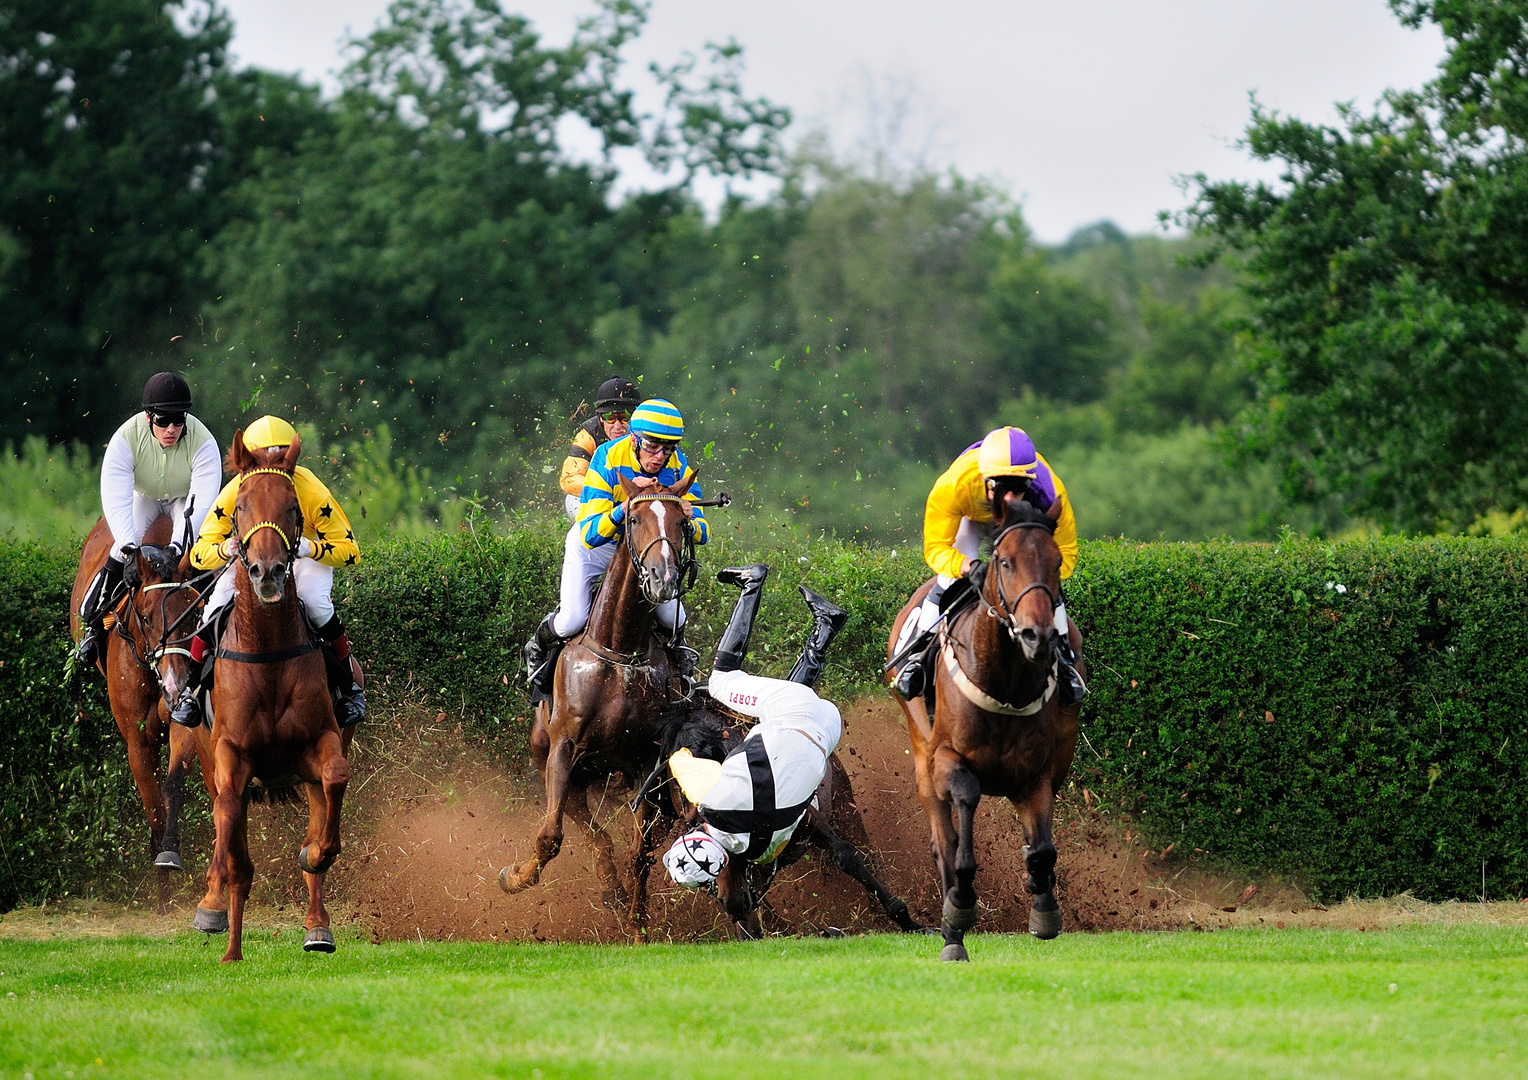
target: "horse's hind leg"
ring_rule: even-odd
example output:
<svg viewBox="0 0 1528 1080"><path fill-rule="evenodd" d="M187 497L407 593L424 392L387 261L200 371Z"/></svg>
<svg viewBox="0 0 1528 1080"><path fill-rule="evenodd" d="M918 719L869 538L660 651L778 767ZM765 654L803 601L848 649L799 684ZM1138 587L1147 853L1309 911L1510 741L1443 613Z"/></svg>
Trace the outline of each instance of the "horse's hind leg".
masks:
<svg viewBox="0 0 1528 1080"><path fill-rule="evenodd" d="M1027 874L1026 888L1034 896L1029 917L1030 932L1039 939L1050 940L1058 936L1062 929L1062 915L1054 896L1056 853L1052 837L1052 823L1054 791L1048 778L1041 778L1027 799L1015 802L1025 833L1025 859Z"/></svg>
<svg viewBox="0 0 1528 1080"><path fill-rule="evenodd" d="M826 816L814 810L808 813L808 837L814 845L830 853L836 865L860 884L879 902L887 916L905 932L918 932L928 929L912 917L905 901L893 894L876 878L862 852L853 844L837 835L828 823Z"/></svg>
<svg viewBox="0 0 1528 1080"><path fill-rule="evenodd" d="M318 780L323 796L321 804L310 790L310 821L308 835L297 857L302 872L321 875L326 872L342 850L340 831L341 809L350 774L349 764L342 752L340 736L333 731L325 731L309 753L310 775Z"/></svg>
<svg viewBox="0 0 1528 1080"><path fill-rule="evenodd" d="M925 799L934 834L935 857L941 872L944 894L941 930L946 944L940 958L946 961L964 961L970 959L963 944L964 935L977 921L978 913L974 879L976 864L974 853L974 813L980 798L980 784L957 754L946 745L936 750L931 779L936 800Z"/></svg>
<svg viewBox="0 0 1528 1080"><path fill-rule="evenodd" d="M754 940L762 937L762 928L757 911L754 907L748 881L747 864L740 856L729 859L716 881L717 895L724 909L734 922L739 940Z"/></svg>
<svg viewBox="0 0 1528 1080"><path fill-rule="evenodd" d="M171 724L169 734L169 761L164 780L161 786L164 830L154 864L162 869L184 870L180 854L180 818L183 807L187 777L191 765L199 756L196 733L180 725Z"/></svg>
<svg viewBox="0 0 1528 1080"><path fill-rule="evenodd" d="M562 818L565 811L575 759L575 745L570 739L562 738L551 745L543 774L547 806L546 813L534 841L534 854L518 867L505 867L500 871L499 882L504 891L513 894L537 883L543 867L559 853L563 838Z"/></svg>
<svg viewBox="0 0 1528 1080"><path fill-rule="evenodd" d="M599 824L595 814L606 806L607 783L597 790L593 785L585 785L581 793L570 791L566 809L567 815L584 828L594 843L596 869L603 887L601 900L610 910L619 911L629 902L626 890L620 881L613 856L614 846L610 832Z"/></svg>
<svg viewBox="0 0 1528 1080"><path fill-rule="evenodd" d="M632 867L633 890L628 915L631 926L638 935L645 934L648 914L647 909L647 894L649 874L654 862L653 853L653 829L654 819L653 806L644 798L638 805L634 815L634 825Z"/></svg>

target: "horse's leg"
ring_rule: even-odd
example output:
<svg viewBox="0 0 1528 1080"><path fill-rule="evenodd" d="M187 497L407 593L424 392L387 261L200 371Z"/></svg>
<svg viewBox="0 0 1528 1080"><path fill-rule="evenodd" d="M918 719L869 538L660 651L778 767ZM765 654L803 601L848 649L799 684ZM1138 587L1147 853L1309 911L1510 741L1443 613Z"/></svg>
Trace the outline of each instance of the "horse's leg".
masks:
<svg viewBox="0 0 1528 1080"><path fill-rule="evenodd" d="M1054 896L1056 853L1052 837L1054 790L1049 777L1042 777L1037 781L1028 797L1015 802L1025 834L1026 887L1033 897L1029 920L1030 933L1043 940L1054 939L1062 931L1062 915Z"/></svg>
<svg viewBox="0 0 1528 1080"><path fill-rule="evenodd" d="M880 904L887 915L905 932L920 932L928 929L912 917L905 901L891 893L875 876L862 852L853 844L837 835L829 823L827 815L816 810L809 810L806 822L808 839L814 845L831 854L836 865L865 888Z"/></svg>
<svg viewBox="0 0 1528 1080"><path fill-rule="evenodd" d="M613 840L609 832L599 824L595 817L596 810L606 802L605 794L609 781L607 776L606 785L597 790L592 784L583 786L582 797L571 791L566 808L567 815L584 828L594 843L596 869L603 887L601 902L614 911L619 911L628 901L626 890L620 881L613 855Z"/></svg>
<svg viewBox="0 0 1528 1080"><path fill-rule="evenodd" d="M946 961L964 961L970 959L963 945L964 933L977 923L978 914L974 877L976 868L973 839L975 810L980 798L980 785L956 752L948 746L941 746L935 753L930 778L936 800L933 806L924 800L933 828L936 861L939 865L944 891L941 931L946 943L940 958Z"/></svg>
<svg viewBox="0 0 1528 1080"><path fill-rule="evenodd" d="M333 730L323 732L306 756L310 773L322 786L323 798L321 809L310 797L310 834L298 855L298 863L305 874L323 875L341 852L340 822L342 802L350 776L350 767L341 750L341 739Z"/></svg>
<svg viewBox="0 0 1528 1080"><path fill-rule="evenodd" d="M245 791L252 769L246 758L227 742L218 742L214 750L216 796L214 800L215 843L207 874L208 888L193 925L207 932L230 931L229 948L223 959L227 961L241 959L241 923L244 897L239 895L237 884L241 868L236 862L236 852L242 852L244 864L249 864L245 831L247 812ZM252 865L247 872L252 875Z"/></svg>
<svg viewBox="0 0 1528 1080"><path fill-rule="evenodd" d="M155 861L157 867L176 870L184 870L180 854L179 820L183 808L187 775L192 763L198 760L200 754L196 733L178 724L171 724L169 734L169 761L162 786L164 830Z"/></svg>
<svg viewBox="0 0 1528 1080"><path fill-rule="evenodd" d="M550 745L543 776L547 805L546 813L536 837L534 854L517 868L505 867L500 874L500 885L508 894L518 892L537 883L542 869L560 850L563 838L562 817L565 811L576 750L573 740L562 738Z"/></svg>
<svg viewBox="0 0 1528 1080"><path fill-rule="evenodd" d="M119 729L123 737L130 767L150 829L149 856L151 863L159 851L165 827L162 792L158 777L160 762L159 746L157 740L150 738L150 718L135 702L130 712L123 714L114 709ZM158 701L156 697L148 707L157 710Z"/></svg>
<svg viewBox="0 0 1528 1080"><path fill-rule="evenodd" d="M628 915L630 924L637 935L645 935L648 914L647 909L647 893L649 874L654 862L653 853L653 806L644 798L639 803L634 814L634 825L632 867L633 891Z"/></svg>
<svg viewBox="0 0 1528 1080"><path fill-rule="evenodd" d="M747 863L740 857L731 857L717 878L716 885L718 898L729 916L735 923L739 940L754 940L762 937L762 930L757 911L753 909L747 876Z"/></svg>
<svg viewBox="0 0 1528 1080"><path fill-rule="evenodd" d="M229 942L227 951L222 959L224 963L242 960L242 926L245 908L252 885L254 866L248 850L248 801L241 798L237 817L233 824L229 847Z"/></svg>

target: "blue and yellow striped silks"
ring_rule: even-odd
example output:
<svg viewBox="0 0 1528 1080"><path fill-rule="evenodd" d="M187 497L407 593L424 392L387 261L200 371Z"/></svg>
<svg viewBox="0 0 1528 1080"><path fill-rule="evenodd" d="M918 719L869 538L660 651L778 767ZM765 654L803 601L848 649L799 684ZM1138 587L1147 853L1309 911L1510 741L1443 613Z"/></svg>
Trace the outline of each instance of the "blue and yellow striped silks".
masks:
<svg viewBox="0 0 1528 1080"><path fill-rule="evenodd" d="M623 535L624 517L616 489L621 481L629 481L639 473L634 444L634 436L629 435L600 446L595 452L585 476L577 525L585 547L592 549L616 541ZM658 483L670 488L695 474L681 451L676 448L656 476ZM695 507L692 520L697 544L705 544L708 538L708 526L701 508ZM685 497L695 501L703 497L700 483L694 482Z"/></svg>
<svg viewBox="0 0 1528 1080"><path fill-rule="evenodd" d="M684 431L683 417L677 407L665 399L653 398L645 401L632 413L630 424L630 432L663 440L676 441L682 438Z"/></svg>

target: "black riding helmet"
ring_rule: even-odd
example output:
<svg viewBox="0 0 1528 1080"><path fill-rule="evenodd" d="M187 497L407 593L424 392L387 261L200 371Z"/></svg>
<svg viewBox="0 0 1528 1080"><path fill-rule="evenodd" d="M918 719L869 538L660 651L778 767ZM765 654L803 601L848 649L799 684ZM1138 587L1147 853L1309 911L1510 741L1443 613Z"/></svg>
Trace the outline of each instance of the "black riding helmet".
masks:
<svg viewBox="0 0 1528 1080"><path fill-rule="evenodd" d="M643 399L635 383L623 377L615 376L603 382L598 389L594 405L595 412L599 413L616 409L623 409L629 412L637 407Z"/></svg>
<svg viewBox="0 0 1528 1080"><path fill-rule="evenodd" d="M146 410L153 410L171 413L178 412L183 413L191 410L192 402L190 388L185 379L175 372L160 372L150 377L144 386L142 398L142 407Z"/></svg>

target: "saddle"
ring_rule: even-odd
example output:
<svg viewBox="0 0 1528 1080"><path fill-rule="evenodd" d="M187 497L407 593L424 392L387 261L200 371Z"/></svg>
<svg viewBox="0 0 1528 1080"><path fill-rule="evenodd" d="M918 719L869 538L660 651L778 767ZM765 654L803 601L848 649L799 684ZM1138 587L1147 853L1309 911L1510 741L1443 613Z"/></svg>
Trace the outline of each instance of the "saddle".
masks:
<svg viewBox="0 0 1528 1080"><path fill-rule="evenodd" d="M944 590L939 601L939 607L946 629L963 612L979 600L988 565L983 562L976 562L968 574L957 578ZM936 668L943 645L943 634L935 634L921 656L922 669L925 673L923 695L927 713L930 718L934 715L936 700Z"/></svg>

